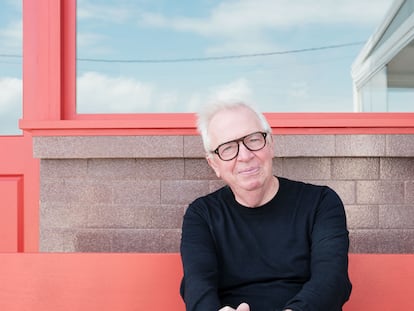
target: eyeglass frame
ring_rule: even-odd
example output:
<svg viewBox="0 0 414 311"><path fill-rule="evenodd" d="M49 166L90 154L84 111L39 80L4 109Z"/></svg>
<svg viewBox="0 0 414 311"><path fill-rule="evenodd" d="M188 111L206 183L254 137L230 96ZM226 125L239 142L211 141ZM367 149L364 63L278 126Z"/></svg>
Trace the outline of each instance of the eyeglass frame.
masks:
<svg viewBox="0 0 414 311"><path fill-rule="evenodd" d="M245 147L250 151L257 151L261 150L266 146L268 133L267 132L257 131L244 136L237 139L225 142L221 144L215 149L211 152L215 154L219 157L220 160L225 161L230 161L234 159L239 155L240 147L240 142L242 142ZM223 159L219 153L219 148L222 146L234 142L238 143L237 144L237 151L234 157L233 157L229 159ZM260 134L262 135L264 139L264 143L262 147L258 149L252 149L248 147L244 141L247 137L254 135L255 134Z"/></svg>

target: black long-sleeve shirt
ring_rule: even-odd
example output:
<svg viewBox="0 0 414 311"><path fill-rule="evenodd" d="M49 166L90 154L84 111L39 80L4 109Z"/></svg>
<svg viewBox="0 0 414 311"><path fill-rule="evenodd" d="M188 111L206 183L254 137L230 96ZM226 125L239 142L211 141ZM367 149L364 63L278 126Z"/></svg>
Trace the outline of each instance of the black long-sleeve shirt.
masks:
<svg viewBox="0 0 414 311"><path fill-rule="evenodd" d="M279 190L273 199L264 205L256 208L248 208L237 203L230 188L226 186L191 203L185 214L182 229L181 252L184 270L184 275L181 286L181 293L188 311L216 311L226 305L236 307L242 302L248 302L252 311L276 311L288 308L295 310L335 311L342 310L342 305L348 300L351 290L351 284L348 277L348 253L349 241L343 204L335 192L328 187L311 185L279 177Z"/></svg>

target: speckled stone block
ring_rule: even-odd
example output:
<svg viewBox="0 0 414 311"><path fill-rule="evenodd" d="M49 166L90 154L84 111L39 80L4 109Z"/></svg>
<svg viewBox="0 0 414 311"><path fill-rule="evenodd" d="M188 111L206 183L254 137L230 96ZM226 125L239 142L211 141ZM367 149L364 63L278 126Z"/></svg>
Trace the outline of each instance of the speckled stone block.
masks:
<svg viewBox="0 0 414 311"><path fill-rule="evenodd" d="M40 232L39 247L39 252L73 252L77 251L74 242L76 233L79 231L75 229L53 228L41 228Z"/></svg>
<svg viewBox="0 0 414 311"><path fill-rule="evenodd" d="M206 159L195 159L191 158L189 159L185 159L185 179L191 180L204 179L214 179L216 176L213 169L209 166Z"/></svg>
<svg viewBox="0 0 414 311"><path fill-rule="evenodd" d="M89 159L87 163L87 172L90 177L104 178L112 180L116 180L131 179L136 177L134 167L135 169L136 161L133 159Z"/></svg>
<svg viewBox="0 0 414 311"><path fill-rule="evenodd" d="M335 152L336 156L347 157L366 157L385 156L385 135L337 135L336 138L335 148Z"/></svg>
<svg viewBox="0 0 414 311"><path fill-rule="evenodd" d="M414 253L414 230L410 229L387 229L385 230L380 230L378 233L378 246L377 253Z"/></svg>
<svg viewBox="0 0 414 311"><path fill-rule="evenodd" d="M414 178L414 158L383 158L380 165L381 169L380 174L381 179L386 179L409 180Z"/></svg>
<svg viewBox="0 0 414 311"><path fill-rule="evenodd" d="M404 182L398 181L380 180L382 181L356 181L356 195L358 204L404 204Z"/></svg>
<svg viewBox="0 0 414 311"><path fill-rule="evenodd" d="M352 230L351 228L349 236L350 242L349 253L378 253L379 247L379 241L378 230L374 229L364 229Z"/></svg>
<svg viewBox="0 0 414 311"><path fill-rule="evenodd" d="M414 205L410 206L404 205L384 205L379 207L379 227L388 229L414 229Z"/></svg>
<svg viewBox="0 0 414 311"><path fill-rule="evenodd" d="M181 230L175 229L164 230L150 229L138 229L134 230L119 230L113 235L111 252L162 252L160 253L169 252L179 252L179 243L181 235Z"/></svg>
<svg viewBox="0 0 414 311"><path fill-rule="evenodd" d="M142 158L167 157L183 157L183 136L52 136L50 137L34 137L33 151L36 158L45 158L49 159L66 158L134 158L138 157Z"/></svg>
<svg viewBox="0 0 414 311"><path fill-rule="evenodd" d="M202 141L201 136L195 135L197 136L185 136L183 137L184 141L184 157L187 158L203 158L205 157L205 153Z"/></svg>
<svg viewBox="0 0 414 311"><path fill-rule="evenodd" d="M94 205L90 205L88 209L87 222L86 228L99 228L103 229L112 228L134 228L135 224L136 210L138 209L136 205L120 204L98 204Z"/></svg>
<svg viewBox="0 0 414 311"><path fill-rule="evenodd" d="M405 203L408 204L414 205L414 181L406 181L405 184Z"/></svg>
<svg viewBox="0 0 414 311"><path fill-rule="evenodd" d="M408 229L399 229L373 230L370 229L366 230L350 230L350 252L353 253L414 253L414 243L412 242L414 239L414 230Z"/></svg>
<svg viewBox="0 0 414 311"><path fill-rule="evenodd" d="M112 232L108 230L100 229L90 229L88 230L80 230L75 234L74 241L75 252L112 252Z"/></svg>
<svg viewBox="0 0 414 311"><path fill-rule="evenodd" d="M410 134L412 135L406 134L408 135L387 135L386 140L387 143L386 148L386 155L389 156L394 157L392 156L399 157L414 157L414 135Z"/></svg>
<svg viewBox="0 0 414 311"><path fill-rule="evenodd" d="M131 170L135 172L136 178L140 180L182 179L184 178L184 159L175 158L171 159L165 158L153 159L137 159L135 162L135 166L130 167Z"/></svg>
<svg viewBox="0 0 414 311"><path fill-rule="evenodd" d="M326 181L318 181L312 182L319 184L328 186L337 192L343 203L344 204L355 204L356 202L355 186L355 181L349 180L328 180Z"/></svg>
<svg viewBox="0 0 414 311"><path fill-rule="evenodd" d="M332 179L349 180L374 180L379 178L380 166L380 158L332 158Z"/></svg>
<svg viewBox="0 0 414 311"><path fill-rule="evenodd" d="M283 161L283 165L282 172L283 176L293 179L297 179L301 180L306 179L330 179L331 175L331 162L329 158L285 158Z"/></svg>
<svg viewBox="0 0 414 311"><path fill-rule="evenodd" d="M151 229L181 229L184 214L185 206L183 205L162 205L160 206L145 206L135 209L134 222L134 228Z"/></svg>
<svg viewBox="0 0 414 311"><path fill-rule="evenodd" d="M161 204L161 197L160 180L134 180L132 181L126 180L115 183L112 184L113 194L113 203L118 204L134 204L138 205Z"/></svg>
<svg viewBox="0 0 414 311"><path fill-rule="evenodd" d="M347 219L347 224L349 229L373 229L378 228L379 220L379 210L378 206L372 205L373 206L368 205L364 206L365 205L346 205L345 208Z"/></svg>
<svg viewBox="0 0 414 311"><path fill-rule="evenodd" d="M88 226L88 218L89 210L87 206L75 204L51 203L43 203L42 208L40 212L40 224L41 228L80 228Z"/></svg>
<svg viewBox="0 0 414 311"><path fill-rule="evenodd" d="M47 179L62 178L74 178L85 177L88 172L88 159L49 159L47 160L41 160L40 171L40 176L41 180Z"/></svg>
<svg viewBox="0 0 414 311"><path fill-rule="evenodd" d="M335 156L335 139L334 135L274 135L275 147L275 155L278 157L327 157Z"/></svg>
<svg viewBox="0 0 414 311"><path fill-rule="evenodd" d="M189 203L198 197L207 194L209 190L209 181L197 181L183 180L181 181L162 181L161 188L161 200L162 204L184 204Z"/></svg>
<svg viewBox="0 0 414 311"><path fill-rule="evenodd" d="M46 180L42 185L40 193L40 199L41 203L70 203L74 204L83 203L88 203L92 204L103 203L113 200L112 187L110 184L94 182L90 182L87 180L79 178L81 179L68 179Z"/></svg>

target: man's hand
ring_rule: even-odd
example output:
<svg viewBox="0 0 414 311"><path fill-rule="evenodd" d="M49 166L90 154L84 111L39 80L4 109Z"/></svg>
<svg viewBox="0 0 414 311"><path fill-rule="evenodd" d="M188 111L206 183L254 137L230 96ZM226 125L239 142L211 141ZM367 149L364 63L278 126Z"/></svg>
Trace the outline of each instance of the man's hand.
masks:
<svg viewBox="0 0 414 311"><path fill-rule="evenodd" d="M219 310L217 311L250 311L250 308L248 304L246 303L242 303L236 308L238 309L234 309L228 306L226 306L222 308Z"/></svg>

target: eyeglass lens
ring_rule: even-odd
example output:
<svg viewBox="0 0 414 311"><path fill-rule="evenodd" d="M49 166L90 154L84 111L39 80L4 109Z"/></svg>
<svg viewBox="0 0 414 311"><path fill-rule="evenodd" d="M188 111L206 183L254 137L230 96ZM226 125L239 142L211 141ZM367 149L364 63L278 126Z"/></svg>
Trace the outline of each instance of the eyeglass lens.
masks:
<svg viewBox="0 0 414 311"><path fill-rule="evenodd" d="M239 139L225 143L219 146L215 151L222 160L227 161L234 159L238 155L239 151L239 142L241 141L248 150L253 151L257 151L261 149L265 146L266 142L266 133L257 132L248 135Z"/></svg>

